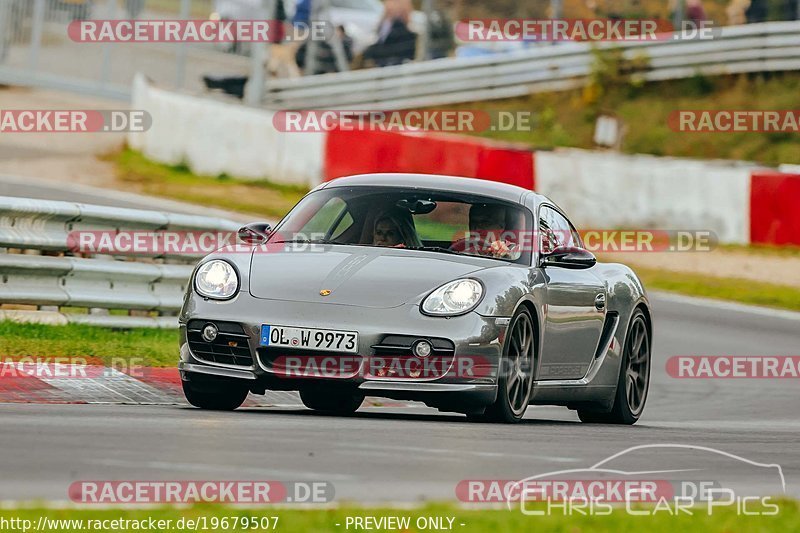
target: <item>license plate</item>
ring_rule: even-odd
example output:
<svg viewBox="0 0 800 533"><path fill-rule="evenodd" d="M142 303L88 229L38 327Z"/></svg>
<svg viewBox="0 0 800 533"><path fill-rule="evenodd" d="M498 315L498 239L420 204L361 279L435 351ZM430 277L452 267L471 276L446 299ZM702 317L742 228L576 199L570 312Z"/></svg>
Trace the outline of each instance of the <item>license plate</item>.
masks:
<svg viewBox="0 0 800 533"><path fill-rule="evenodd" d="M280 347L318 351L353 353L358 353L358 333L354 332L311 328L289 327L273 325L262 325L260 340L260 346Z"/></svg>

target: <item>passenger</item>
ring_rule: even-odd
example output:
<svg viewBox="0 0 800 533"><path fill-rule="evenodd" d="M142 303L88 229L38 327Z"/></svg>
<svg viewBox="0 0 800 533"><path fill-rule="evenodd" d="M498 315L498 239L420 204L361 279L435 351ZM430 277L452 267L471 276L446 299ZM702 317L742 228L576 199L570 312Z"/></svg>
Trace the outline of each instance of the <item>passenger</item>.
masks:
<svg viewBox="0 0 800 533"><path fill-rule="evenodd" d="M398 209L393 209L379 213L375 220L373 231L373 245L378 246L403 248L410 247L420 247L421 243L414 227L413 221L410 213L402 211Z"/></svg>

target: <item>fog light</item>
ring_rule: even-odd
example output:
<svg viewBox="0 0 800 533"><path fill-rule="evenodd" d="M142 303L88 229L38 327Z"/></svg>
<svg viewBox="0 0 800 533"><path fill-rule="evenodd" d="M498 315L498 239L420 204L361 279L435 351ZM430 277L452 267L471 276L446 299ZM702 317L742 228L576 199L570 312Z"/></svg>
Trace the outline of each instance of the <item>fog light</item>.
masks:
<svg viewBox="0 0 800 533"><path fill-rule="evenodd" d="M432 351L432 347L430 343L426 341L422 340L417 342L414 347L414 351L415 355L421 358L425 358L429 356Z"/></svg>
<svg viewBox="0 0 800 533"><path fill-rule="evenodd" d="M207 342L213 342L217 338L218 334L218 328L213 324L207 324L202 331L202 338Z"/></svg>

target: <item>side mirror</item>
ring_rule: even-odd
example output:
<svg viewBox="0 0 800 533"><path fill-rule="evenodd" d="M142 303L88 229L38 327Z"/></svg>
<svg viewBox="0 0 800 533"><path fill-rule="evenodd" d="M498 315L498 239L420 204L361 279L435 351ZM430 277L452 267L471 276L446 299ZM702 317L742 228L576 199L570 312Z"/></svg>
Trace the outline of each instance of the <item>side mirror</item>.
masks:
<svg viewBox="0 0 800 533"><path fill-rule="evenodd" d="M597 262L596 257L590 252L582 248L566 246L560 246L548 254L543 256L541 263L541 267L558 267L572 269L585 269L593 267Z"/></svg>
<svg viewBox="0 0 800 533"><path fill-rule="evenodd" d="M248 224L239 229L237 235L238 239L244 243L250 245L259 245L265 243L272 232L272 228L270 224L263 222L257 222Z"/></svg>

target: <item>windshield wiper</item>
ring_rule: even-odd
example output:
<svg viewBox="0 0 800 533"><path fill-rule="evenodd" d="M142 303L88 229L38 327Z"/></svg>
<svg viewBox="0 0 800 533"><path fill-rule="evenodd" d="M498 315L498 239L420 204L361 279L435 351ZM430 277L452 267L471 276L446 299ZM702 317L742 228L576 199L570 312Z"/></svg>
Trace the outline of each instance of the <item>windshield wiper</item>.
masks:
<svg viewBox="0 0 800 533"><path fill-rule="evenodd" d="M341 245L348 245L348 243L341 242L333 240L323 239L317 239L313 240L305 239L294 239L292 240L275 241L273 244L318 244Z"/></svg>
<svg viewBox="0 0 800 533"><path fill-rule="evenodd" d="M460 252L455 251L448 248L441 247L437 246L423 246L419 247L406 247L405 249L411 250L422 251L427 251L445 253L457 255L461 255Z"/></svg>

